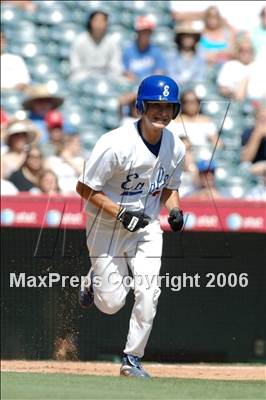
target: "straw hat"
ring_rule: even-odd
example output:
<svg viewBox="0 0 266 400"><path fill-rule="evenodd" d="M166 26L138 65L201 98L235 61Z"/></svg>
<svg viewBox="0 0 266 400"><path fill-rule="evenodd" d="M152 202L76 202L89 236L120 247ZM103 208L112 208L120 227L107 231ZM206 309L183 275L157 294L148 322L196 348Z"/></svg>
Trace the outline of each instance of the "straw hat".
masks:
<svg viewBox="0 0 266 400"><path fill-rule="evenodd" d="M187 21L186 21L179 23L176 27L176 34L188 34L199 35L201 34L201 30L196 22L195 23Z"/></svg>
<svg viewBox="0 0 266 400"><path fill-rule="evenodd" d="M28 119L21 120L17 119L13 119L8 123L6 128L4 131L4 140L7 145L11 136L20 133L25 133L27 138L27 143L30 144L34 142L37 142L41 135L37 127Z"/></svg>
<svg viewBox="0 0 266 400"><path fill-rule="evenodd" d="M29 88L26 92L26 97L22 104L24 108L24 109L29 110L32 108L32 105L35 100L40 99L47 99L51 100L52 104L52 108L56 108L63 104L64 100L63 97L58 96L53 93L49 88L47 85L43 84L41 85L36 85Z"/></svg>

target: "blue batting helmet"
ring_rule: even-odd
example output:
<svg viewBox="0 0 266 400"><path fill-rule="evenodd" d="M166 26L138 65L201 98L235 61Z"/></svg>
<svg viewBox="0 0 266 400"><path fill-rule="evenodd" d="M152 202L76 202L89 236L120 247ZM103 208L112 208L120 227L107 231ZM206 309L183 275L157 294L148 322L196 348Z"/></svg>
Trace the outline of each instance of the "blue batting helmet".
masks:
<svg viewBox="0 0 266 400"><path fill-rule="evenodd" d="M139 86L136 103L136 107L139 113L142 114L145 112L146 108L145 102L154 101L171 103L174 104L173 120L176 118L180 110L179 92L179 88L175 81L167 76L161 75L153 75L144 79Z"/></svg>

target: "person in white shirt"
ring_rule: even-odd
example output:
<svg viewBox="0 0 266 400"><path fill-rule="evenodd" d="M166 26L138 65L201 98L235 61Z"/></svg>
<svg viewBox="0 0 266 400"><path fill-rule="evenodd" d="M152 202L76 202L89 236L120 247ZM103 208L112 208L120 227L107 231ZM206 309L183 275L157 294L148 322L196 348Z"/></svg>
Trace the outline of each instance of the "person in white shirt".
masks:
<svg viewBox="0 0 266 400"><path fill-rule="evenodd" d="M86 79L88 76L93 78L95 74L110 75L113 77L118 77L122 75L122 65L121 52L119 44L114 38L113 35L107 33L108 23L108 14L103 11L95 11L90 14L87 24L87 31L80 34L78 36L74 41L70 54L70 58L71 80L76 81Z"/></svg>
<svg viewBox="0 0 266 400"><path fill-rule="evenodd" d="M236 95L236 99L242 101L246 99L252 100L256 100L265 103L266 95L265 74L266 52L266 43L262 46L253 63L250 64L248 70L247 75L240 83Z"/></svg>
<svg viewBox="0 0 266 400"><path fill-rule="evenodd" d="M162 241L162 233L159 220L160 209L164 205L169 211L168 221L173 231L181 230L183 225L183 214L180 208L178 191L185 152L185 146L179 138L166 128L172 118L176 118L180 108L178 86L170 77L159 75L151 75L143 80L138 89L136 107L141 117L138 121L126 124L101 136L97 142L86 165L85 171L79 178L76 191L86 201L87 221L87 243L90 253L92 268L87 277L89 283L80 290L80 303L83 308L94 303L101 312L113 315L123 307L130 288L125 282L129 267L133 275L135 302L132 312L127 340L122 358L121 375L148 378L148 374L142 367L140 361L144 354L145 348L151 331L160 292L160 285L158 281L161 263ZM145 277L152 283L148 287L144 283Z"/></svg>
<svg viewBox="0 0 266 400"><path fill-rule="evenodd" d="M61 147L56 155L52 155L46 158L44 162L44 168L52 171L57 175L59 187L62 193L66 194L70 194L75 192L76 184L77 177L82 173L84 165L84 161L81 153L80 146L80 138L78 134L73 134L65 137Z"/></svg>
<svg viewBox="0 0 266 400"><path fill-rule="evenodd" d="M200 113L200 101L196 94L193 90L187 90L183 92L181 98L182 109L182 113L174 120L169 124L168 128L175 133L180 137L187 136L193 148L196 147L210 147L214 148L217 142L218 148L222 145L218 137L216 125L213 122L209 117L205 115Z"/></svg>
<svg viewBox="0 0 266 400"><path fill-rule="evenodd" d="M249 72L249 68L254 59L254 49L251 41L247 38L244 38L238 42L236 46L235 58L231 60L226 62L222 67L219 72L217 80L217 84L220 92L223 96L231 98L235 98L238 88L240 84L243 79L247 78Z"/></svg>
<svg viewBox="0 0 266 400"><path fill-rule="evenodd" d="M21 90L25 89L30 83L30 77L28 69L25 62L22 57L9 53L4 53L6 43L6 39L3 32L1 30L1 90L10 90L14 89Z"/></svg>

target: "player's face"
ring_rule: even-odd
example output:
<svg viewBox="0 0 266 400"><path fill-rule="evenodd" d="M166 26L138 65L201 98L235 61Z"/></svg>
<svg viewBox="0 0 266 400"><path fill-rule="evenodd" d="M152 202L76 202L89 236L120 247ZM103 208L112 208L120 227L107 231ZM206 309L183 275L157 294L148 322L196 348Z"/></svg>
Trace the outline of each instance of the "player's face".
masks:
<svg viewBox="0 0 266 400"><path fill-rule="evenodd" d="M152 103L149 102L147 105L147 109L143 117L151 124L153 128L162 129L166 127L170 122L173 116L173 108L174 108L173 104L169 103L158 102Z"/></svg>

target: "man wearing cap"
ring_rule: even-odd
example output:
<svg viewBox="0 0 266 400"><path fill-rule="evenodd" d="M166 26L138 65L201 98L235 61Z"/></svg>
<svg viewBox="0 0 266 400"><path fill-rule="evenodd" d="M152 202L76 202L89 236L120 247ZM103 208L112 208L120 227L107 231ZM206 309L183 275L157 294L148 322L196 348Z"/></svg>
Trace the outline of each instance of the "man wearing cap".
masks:
<svg viewBox="0 0 266 400"><path fill-rule="evenodd" d="M191 198L195 198L199 199L208 200L218 199L223 197L219 192L216 187L215 181L215 177L216 163L212 160L201 159L197 162L198 176L198 183L197 181L198 186L197 190L187 197Z"/></svg>
<svg viewBox="0 0 266 400"><path fill-rule="evenodd" d="M29 145L37 142L40 136L40 133L35 125L31 123L31 121L27 119L23 120L13 119L8 124L4 132L4 141L8 147L7 153L2 155L2 177L7 178L16 170L20 168L23 164L26 158L26 151Z"/></svg>
<svg viewBox="0 0 266 400"><path fill-rule="evenodd" d="M135 22L136 40L127 47L125 49L123 53L123 60L125 75L131 80L135 80L138 82L150 75L163 74L166 69L166 63L163 55L159 47L151 43L151 36L156 26L154 19L150 16L138 16Z"/></svg>
<svg viewBox="0 0 266 400"><path fill-rule="evenodd" d="M63 97L59 96L51 91L48 85L42 84L30 87L26 92L26 96L22 104L25 110L29 111L28 118L37 126L41 133L40 143L47 143L49 135L47 129L45 118L48 112L57 108L62 105L64 101Z"/></svg>

